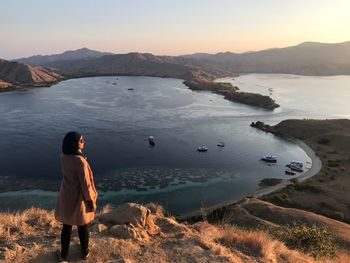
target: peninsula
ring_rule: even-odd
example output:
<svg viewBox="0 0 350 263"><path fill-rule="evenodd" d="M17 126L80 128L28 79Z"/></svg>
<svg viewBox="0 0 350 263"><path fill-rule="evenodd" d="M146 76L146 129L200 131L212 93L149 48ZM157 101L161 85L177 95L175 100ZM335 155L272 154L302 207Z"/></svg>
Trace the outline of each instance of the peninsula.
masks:
<svg viewBox="0 0 350 263"><path fill-rule="evenodd" d="M192 90L207 90L224 96L224 98L231 101L262 108L269 110L272 110L280 106L270 97L255 93L245 92L239 91L239 88L234 86L230 83L226 83L214 82L215 79L201 72L190 72L189 76L183 83Z"/></svg>
<svg viewBox="0 0 350 263"><path fill-rule="evenodd" d="M266 132L272 133L283 138L291 138L300 140L309 145L322 162L322 166L319 172L314 176L302 182L298 179L292 180L288 186L278 191L262 197L263 199L273 203L287 207L292 207L310 211L335 219L350 223L350 196L349 192L350 186L350 179L348 175L350 168L350 120L346 119L322 120L307 120L286 120L274 126L271 126L262 122L252 123L252 126Z"/></svg>

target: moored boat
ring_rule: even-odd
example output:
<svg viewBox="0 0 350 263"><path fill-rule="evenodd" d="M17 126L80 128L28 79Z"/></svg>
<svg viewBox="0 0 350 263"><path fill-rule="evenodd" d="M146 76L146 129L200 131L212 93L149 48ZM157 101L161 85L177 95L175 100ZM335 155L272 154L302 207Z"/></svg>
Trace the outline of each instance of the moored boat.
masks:
<svg viewBox="0 0 350 263"><path fill-rule="evenodd" d="M208 147L206 146L199 146L197 149L197 151L201 152L205 152L208 151Z"/></svg>
<svg viewBox="0 0 350 263"><path fill-rule="evenodd" d="M295 171L301 173L303 172L303 170L300 166L296 165L295 165L291 163L292 164L289 164L285 165L293 171Z"/></svg>
<svg viewBox="0 0 350 263"><path fill-rule="evenodd" d="M285 171L285 174L290 175L296 175L296 173L289 168L288 167Z"/></svg>
<svg viewBox="0 0 350 263"><path fill-rule="evenodd" d="M263 157L259 160L261 160L268 163L276 163L277 161L277 156L271 155L267 155Z"/></svg>
<svg viewBox="0 0 350 263"><path fill-rule="evenodd" d="M155 140L154 136L149 136L148 140L150 145L154 146L155 144Z"/></svg>
<svg viewBox="0 0 350 263"><path fill-rule="evenodd" d="M303 167L303 163L299 161L291 161L290 164L291 165L297 166L301 168Z"/></svg>
<svg viewBox="0 0 350 263"><path fill-rule="evenodd" d="M217 145L219 147L225 147L225 146L224 142L218 142Z"/></svg>

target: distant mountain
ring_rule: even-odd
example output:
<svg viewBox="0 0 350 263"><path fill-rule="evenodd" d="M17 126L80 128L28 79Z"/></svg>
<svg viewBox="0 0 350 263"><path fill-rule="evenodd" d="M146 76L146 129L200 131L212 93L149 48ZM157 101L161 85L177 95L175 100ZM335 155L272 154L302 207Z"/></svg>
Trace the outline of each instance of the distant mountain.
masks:
<svg viewBox="0 0 350 263"><path fill-rule="evenodd" d="M21 59L21 61L35 65L39 64L48 67L55 68L67 78L85 76L110 75L140 75L183 78L185 79L189 72L195 70L200 70L211 78L223 76L231 76L237 73L278 73L308 75L350 75L350 42L334 44L329 44L313 42L305 42L295 46L283 48L276 48L253 52L248 52L240 54L229 52L221 52L216 54L198 53L191 55L177 56L157 56L147 53L110 54L102 52L93 51L85 48L73 51L67 51L61 54L46 56L36 56L25 59Z"/></svg>
<svg viewBox="0 0 350 263"><path fill-rule="evenodd" d="M205 59L212 56L212 54L206 53L195 53L193 54L186 55L182 55L179 57L194 59Z"/></svg>
<svg viewBox="0 0 350 263"><path fill-rule="evenodd" d="M181 57L163 56L156 56L148 53L144 53L132 52L134 53L111 55L107 55L97 58L59 61L48 63L45 65L56 69L67 78L76 77L106 75L133 75L152 76L163 77L186 78L191 71L200 70L211 78L230 75L230 73L223 70L217 70L209 66L197 65L198 64L196 60Z"/></svg>
<svg viewBox="0 0 350 263"><path fill-rule="evenodd" d="M36 67L17 62L14 62L0 59L0 88L9 88L17 86L44 86L49 85L56 82L62 78L59 74L49 69L41 67Z"/></svg>
<svg viewBox="0 0 350 263"><path fill-rule="evenodd" d="M113 53L106 52L102 52L91 50L87 48L80 48L82 49L66 51L60 54L48 55L38 55L25 58L16 59L15 61L21 62L26 64L35 65L45 65L54 62L68 60L73 60L86 59L97 58L105 55L109 55Z"/></svg>
<svg viewBox="0 0 350 263"><path fill-rule="evenodd" d="M282 73L289 74L312 75L336 75L343 74L350 75L350 42L334 44L329 44L313 42L307 42L291 47L269 49L261 51L238 54L228 52L224 53L219 53L200 58L196 58L195 54L192 56L199 64L211 65L214 67L237 73ZM186 58L191 57L187 55Z"/></svg>
<svg viewBox="0 0 350 263"><path fill-rule="evenodd" d="M197 53L190 55L179 56L181 57L197 59L212 61L220 62L229 61L236 58L240 54L229 52L219 52L219 53L212 55L214 54L202 53Z"/></svg>

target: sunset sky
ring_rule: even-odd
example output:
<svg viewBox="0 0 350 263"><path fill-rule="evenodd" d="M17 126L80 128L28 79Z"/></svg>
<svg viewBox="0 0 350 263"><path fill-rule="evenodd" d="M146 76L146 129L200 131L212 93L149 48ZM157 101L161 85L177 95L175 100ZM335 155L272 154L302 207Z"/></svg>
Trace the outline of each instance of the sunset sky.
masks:
<svg viewBox="0 0 350 263"><path fill-rule="evenodd" d="M238 0L122 0L62 0L58 1L38 0L12 0L1 2L0 17L0 58L10 59L39 54L52 54L84 47L96 50L123 53L135 51L152 53L158 55L176 55L200 52L216 53L222 51L242 52L295 45L307 41L333 43L350 41L350 0L344 0Z"/></svg>

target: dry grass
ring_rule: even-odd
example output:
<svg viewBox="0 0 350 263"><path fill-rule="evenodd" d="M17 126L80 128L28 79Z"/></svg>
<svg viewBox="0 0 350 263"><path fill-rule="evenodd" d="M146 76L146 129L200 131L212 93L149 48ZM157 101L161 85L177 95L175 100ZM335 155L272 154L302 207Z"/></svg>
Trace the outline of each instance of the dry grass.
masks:
<svg viewBox="0 0 350 263"><path fill-rule="evenodd" d="M145 229L150 234L147 241L118 239L107 233L92 232L90 238L91 257L87 262L106 262L121 259L130 260L130 262L207 262L264 263L269 262L273 263L304 262L315 262L312 258L287 248L283 243L273 239L267 234L262 232L243 230L238 227L213 225L207 222L199 222L193 225L179 223L169 218L162 216L163 210L159 205L152 204L147 207L153 212L149 216ZM53 212L35 208L31 208L20 213L10 214L0 213L0 237L6 243L0 241L0 252L5 262L55 262L54 251L60 248L60 224L54 219ZM80 255L79 238L73 232L72 245L70 257L73 262L79 261ZM340 254L337 261L323 261L343 263L349 262L350 256L346 254ZM110 207L104 207L102 211L110 211ZM47 236L51 230L52 236ZM11 243L11 245L3 245Z"/></svg>
<svg viewBox="0 0 350 263"><path fill-rule="evenodd" d="M154 203L149 203L145 206L151 211L151 213L154 215L158 217L163 217L165 213L164 214L164 209L161 205Z"/></svg>
<svg viewBox="0 0 350 263"><path fill-rule="evenodd" d="M48 211L43 209L37 208L29 208L22 212L18 212L14 214L4 213L0 213L0 239L11 240L16 240L19 236L23 237L27 237L36 234L40 233L42 231L49 235L52 231L50 230L56 231L60 224L54 219L53 211Z"/></svg>
<svg viewBox="0 0 350 263"><path fill-rule="evenodd" d="M314 260L310 257L289 249L282 243L276 240L274 240L267 234L263 232L256 231L242 230L238 230L225 227L223 229L221 237L218 240L227 246L240 251L246 255L252 257L263 260L261 262L281 262L285 263L302 262L314 262Z"/></svg>

